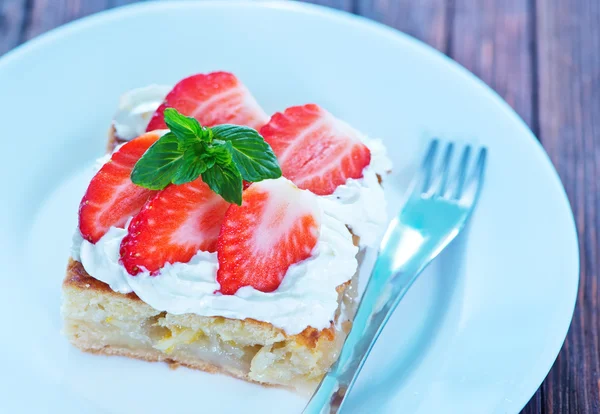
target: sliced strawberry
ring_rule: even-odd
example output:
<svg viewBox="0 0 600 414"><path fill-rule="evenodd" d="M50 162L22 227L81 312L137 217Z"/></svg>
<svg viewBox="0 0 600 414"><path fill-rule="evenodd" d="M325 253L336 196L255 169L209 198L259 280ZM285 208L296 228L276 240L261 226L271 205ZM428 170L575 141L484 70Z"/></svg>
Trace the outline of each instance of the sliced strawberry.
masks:
<svg viewBox="0 0 600 414"><path fill-rule="evenodd" d="M154 274L167 263L188 262L199 250L212 252L216 250L217 240L224 215L229 205L224 199L212 190L199 178L191 182L181 185L170 185L155 195L130 222L127 234L122 241L120 250L121 260L128 273L135 275L144 269Z"/></svg>
<svg viewBox="0 0 600 414"><path fill-rule="evenodd" d="M138 213L144 204L156 191L146 189L131 183L130 175L134 166L144 153L161 135L155 133L147 133L124 144L96 174L92 179L80 204L79 213L79 228L83 237L94 244L106 233L111 226L123 227L128 219Z"/></svg>
<svg viewBox="0 0 600 414"><path fill-rule="evenodd" d="M260 133L271 146L279 161L283 175L291 180L299 187L320 195L332 194L337 187L345 183L350 178L361 178L365 167L370 164L371 155L369 149L362 143L359 132L315 104L287 108L283 113L274 114L268 124L261 128Z"/></svg>
<svg viewBox="0 0 600 414"><path fill-rule="evenodd" d="M167 128L164 119L164 109L170 106L183 114L197 119L201 125L208 127L225 123L247 126L258 129L267 122L268 117L245 86L232 73L222 72L215 72L207 74L197 74L184 79L177 83L153 115L146 130L149 131Z"/></svg>
<svg viewBox="0 0 600 414"><path fill-rule="evenodd" d="M288 180L282 178L275 180L267 180L254 183L243 192L243 201L241 206L232 204L227 211L219 236L217 246L219 268L217 274L221 294L233 294L243 286L251 286L263 292L271 292L278 288L288 269L291 265L308 258L316 244L320 230L320 210L315 196L309 192L300 190Z"/></svg>

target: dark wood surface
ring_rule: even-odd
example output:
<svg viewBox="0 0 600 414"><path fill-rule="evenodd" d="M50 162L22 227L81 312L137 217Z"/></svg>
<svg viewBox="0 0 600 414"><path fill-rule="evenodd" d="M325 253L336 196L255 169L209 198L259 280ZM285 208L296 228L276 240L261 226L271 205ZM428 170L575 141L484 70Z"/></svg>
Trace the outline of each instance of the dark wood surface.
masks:
<svg viewBox="0 0 600 414"><path fill-rule="evenodd" d="M574 212L580 237L581 261L581 279L577 305L571 329L557 361L543 384L522 412L529 414L600 413L600 336L598 274L600 263L600 49L600 0L312 0L311 3L326 5L368 17L408 33L442 51L469 69L494 89L521 115L541 141L562 178ZM64 23L105 9L135 2L135 0L0 0L0 56L23 42Z"/></svg>

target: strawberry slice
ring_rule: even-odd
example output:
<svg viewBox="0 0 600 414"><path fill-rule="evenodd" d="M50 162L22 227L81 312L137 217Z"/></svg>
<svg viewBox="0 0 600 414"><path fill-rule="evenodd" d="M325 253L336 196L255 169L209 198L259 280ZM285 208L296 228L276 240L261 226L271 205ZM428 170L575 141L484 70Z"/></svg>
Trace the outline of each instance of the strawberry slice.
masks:
<svg viewBox="0 0 600 414"><path fill-rule="evenodd" d="M170 185L156 194L130 222L127 234L122 241L120 251L122 263L130 275L135 275L144 269L154 274L167 263L188 262L199 250L211 252L215 251L222 221L229 204L211 189L199 178L191 182L180 185Z"/></svg>
<svg viewBox="0 0 600 414"><path fill-rule="evenodd" d="M241 206L232 204L227 211L217 242L217 251L219 266L217 277L220 287L220 292L224 294L235 294L242 286L252 286L256 289L265 292L271 292L278 288L288 269L291 265L308 258L316 244L320 230L321 213L315 196L309 192L300 190L288 180L282 178L254 183L243 192L243 201Z"/></svg>
<svg viewBox="0 0 600 414"><path fill-rule="evenodd" d="M159 138L160 134L152 132L140 136L124 144L96 174L92 179L80 204L79 213L79 227L82 237L95 244L112 226L123 227L128 219L138 213L144 204L156 191L146 189L135 185L130 178L131 171L136 163L150 146Z"/></svg>
<svg viewBox="0 0 600 414"><path fill-rule="evenodd" d="M155 112L146 130L148 131L167 128L164 119L164 109L171 106L184 115L196 118L202 126L208 127L225 123L247 126L258 129L267 122L268 117L245 86L232 73L222 72L215 72L207 74L199 74L188 77L180 81L167 95L164 101Z"/></svg>
<svg viewBox="0 0 600 414"><path fill-rule="evenodd" d="M369 149L362 143L359 132L315 104L287 108L283 113L277 113L272 116L268 124L261 128L260 133L271 146L279 161L283 175L291 180L300 188L309 190L318 195L328 195L333 193L338 186L344 184L350 178L361 178L365 167L370 164L371 156Z"/></svg>

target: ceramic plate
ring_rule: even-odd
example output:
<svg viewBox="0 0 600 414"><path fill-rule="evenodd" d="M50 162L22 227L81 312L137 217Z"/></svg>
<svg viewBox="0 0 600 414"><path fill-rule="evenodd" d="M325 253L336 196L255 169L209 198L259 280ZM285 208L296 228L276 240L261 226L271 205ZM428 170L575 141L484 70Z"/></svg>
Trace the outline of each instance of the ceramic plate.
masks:
<svg viewBox="0 0 600 414"><path fill-rule="evenodd" d="M223 69L237 74L269 113L306 102L316 102L370 135L384 139L396 167L387 184L391 212L398 209L400 197L431 136L486 145L489 150L489 170L479 205L467 230L419 279L398 308L380 338L350 398L350 413L514 413L522 408L541 383L559 352L571 319L578 282L578 252L573 217L558 176L538 142L518 116L495 93L457 64L412 38L367 20L327 9L291 3L163 2L136 5L95 15L52 31L0 59L0 84L2 201L0 205L0 310L4 316L0 345L2 405L10 412L115 413L189 413L206 412L299 413L307 400L284 390L263 388L227 377L120 358L86 355L70 346L61 334L60 289L80 201L94 160L103 153L108 128L120 94L129 89L153 83L170 84L190 74Z"/></svg>

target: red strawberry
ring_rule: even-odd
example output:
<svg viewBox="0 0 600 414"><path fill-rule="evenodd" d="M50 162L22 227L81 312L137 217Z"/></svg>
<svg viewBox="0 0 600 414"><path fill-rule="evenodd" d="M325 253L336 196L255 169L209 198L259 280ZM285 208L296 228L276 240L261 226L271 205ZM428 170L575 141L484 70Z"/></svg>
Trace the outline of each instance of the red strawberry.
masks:
<svg viewBox="0 0 600 414"><path fill-rule="evenodd" d="M258 129L266 123L268 118L249 91L233 74L225 72L215 72L208 74L199 74L191 76L182 80L169 92L164 101L155 112L146 130L148 131L167 128L164 119L164 110L168 107L174 108L182 114L196 118L202 125L207 127L227 123L247 126Z"/></svg>
<svg viewBox="0 0 600 414"><path fill-rule="evenodd" d="M199 177L191 182L180 185L170 185L155 195L130 222L127 234L122 241L120 250L122 262L129 274L136 275L143 268L154 274L167 263L187 262L200 250L211 252L216 250L217 240L222 221L229 204L209 188Z"/></svg>
<svg viewBox="0 0 600 414"><path fill-rule="evenodd" d="M134 166L144 153L160 136L155 133L147 133L124 144L96 174L92 179L80 204L79 213L79 228L83 237L94 244L106 233L111 226L123 227L128 219L138 213L144 204L156 191L146 189L131 183L130 175Z"/></svg>
<svg viewBox="0 0 600 414"><path fill-rule="evenodd" d="M217 246L219 268L217 274L221 294L234 294L242 286L251 286L263 292L271 292L278 288L288 269L291 265L308 258L316 244L320 229L320 210L314 195L306 191L302 191L285 178L254 183L243 192L243 201L241 206L232 204L227 211L218 239Z"/></svg>
<svg viewBox="0 0 600 414"><path fill-rule="evenodd" d="M328 112L313 104L287 108L283 113L274 114L268 124L261 128L260 133L271 146L279 161L283 175L291 180L299 187L320 195L332 194L339 185L343 184L350 178L361 178L365 167L370 164L371 155L369 150L360 139L360 133L344 122L335 118Z"/></svg>

